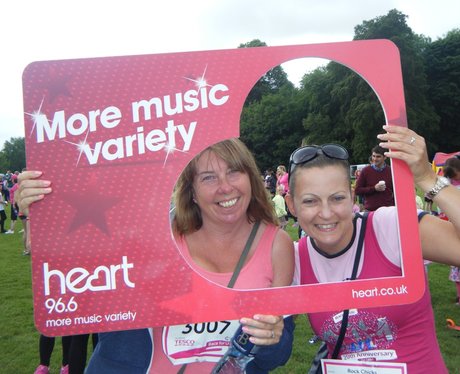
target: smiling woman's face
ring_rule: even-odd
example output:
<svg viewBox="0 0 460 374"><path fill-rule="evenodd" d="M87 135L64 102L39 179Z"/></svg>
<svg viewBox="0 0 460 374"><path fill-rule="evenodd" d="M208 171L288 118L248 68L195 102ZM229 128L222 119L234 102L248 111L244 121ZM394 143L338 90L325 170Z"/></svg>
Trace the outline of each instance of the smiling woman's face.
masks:
<svg viewBox="0 0 460 374"><path fill-rule="evenodd" d="M330 165L325 167L300 168L296 172L294 195L287 198L288 205L291 211L295 213L301 226L309 236L313 238L320 249L329 254L337 253L347 246L353 235L353 225L352 200L348 176L342 167Z"/></svg>
<svg viewBox="0 0 460 374"><path fill-rule="evenodd" d="M196 167L196 174L193 182L194 198L201 211L204 226L208 223L220 224L234 224L242 219L247 219L247 211L251 198L252 191L249 176L244 172L231 169L225 161L213 152L208 151L203 153L197 162Z"/></svg>

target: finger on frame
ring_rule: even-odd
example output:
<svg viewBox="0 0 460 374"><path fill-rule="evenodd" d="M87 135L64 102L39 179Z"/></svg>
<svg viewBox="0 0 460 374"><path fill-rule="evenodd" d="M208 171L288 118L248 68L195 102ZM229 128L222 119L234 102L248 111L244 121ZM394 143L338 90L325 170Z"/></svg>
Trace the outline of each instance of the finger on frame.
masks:
<svg viewBox="0 0 460 374"><path fill-rule="evenodd" d="M25 171L21 173L20 173L18 177L18 181L19 183L25 180L35 179L40 177L43 173L40 171Z"/></svg>

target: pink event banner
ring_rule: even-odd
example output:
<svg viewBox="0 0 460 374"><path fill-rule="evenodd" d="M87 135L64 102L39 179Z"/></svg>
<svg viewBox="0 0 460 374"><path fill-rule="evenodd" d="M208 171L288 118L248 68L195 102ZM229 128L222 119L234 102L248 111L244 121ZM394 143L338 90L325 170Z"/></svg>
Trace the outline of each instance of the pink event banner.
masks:
<svg viewBox="0 0 460 374"><path fill-rule="evenodd" d="M383 107L388 124L407 126L399 53L394 44L386 40L374 40L337 43L98 58L34 62L25 69L23 77L25 132L28 170L43 170L45 179L52 181L53 193L31 208L32 261L35 320L39 330L48 335L63 335L231 319L256 313L287 314L409 303L418 300L424 291L423 271L415 209L415 199L411 175L406 165L400 162L393 162L393 173L399 217L404 276L399 277L317 285L255 290L228 289L210 282L195 273L181 256L172 238L170 223L171 195L178 176L194 155L213 143L239 135L239 121L245 99L256 82L272 68L295 58L316 57L337 61L355 71L373 88Z"/></svg>

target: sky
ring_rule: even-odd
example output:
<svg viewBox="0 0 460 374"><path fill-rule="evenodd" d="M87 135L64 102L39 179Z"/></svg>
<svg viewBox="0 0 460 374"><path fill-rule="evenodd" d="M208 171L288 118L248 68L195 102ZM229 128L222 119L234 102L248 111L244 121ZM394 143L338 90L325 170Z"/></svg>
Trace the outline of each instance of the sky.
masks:
<svg viewBox="0 0 460 374"><path fill-rule="evenodd" d="M438 39L454 28L460 28L460 2L456 0L334 0L190 0L132 0L23 0L5 2L2 6L2 20L0 24L0 45L2 57L0 63L0 147L12 137L24 136L24 123L22 89L22 72L29 63L36 61L96 57L115 56L237 48L239 44L259 39L270 46L349 41L353 38L355 26L396 9L408 16L407 23L415 33ZM303 74L317 65L300 64L293 61L283 66L292 82L296 85Z"/></svg>

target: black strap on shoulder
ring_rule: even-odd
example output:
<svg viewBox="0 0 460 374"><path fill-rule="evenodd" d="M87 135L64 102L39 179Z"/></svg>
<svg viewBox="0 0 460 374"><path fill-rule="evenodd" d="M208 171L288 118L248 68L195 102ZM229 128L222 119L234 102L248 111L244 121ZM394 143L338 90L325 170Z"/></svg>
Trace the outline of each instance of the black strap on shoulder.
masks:
<svg viewBox="0 0 460 374"><path fill-rule="evenodd" d="M188 364L183 364L177 373L178 374L183 374L185 372L187 365Z"/></svg>
<svg viewBox="0 0 460 374"><path fill-rule="evenodd" d="M248 238L244 248L241 254L238 262L235 268L232 276L228 284L227 288L233 288L234 285L244 264L259 227L260 225L260 221L255 221L254 225ZM187 368L187 364L183 364L177 373L178 374L183 374Z"/></svg>
<svg viewBox="0 0 460 374"><path fill-rule="evenodd" d="M352 273L350 280L354 280L356 277L358 269L361 256L364 239L365 234L368 215L368 212L364 212L362 218L362 222L359 237ZM342 346L348 323L349 309L343 311L342 322L340 332L332 355L332 359L336 359Z"/></svg>
<svg viewBox="0 0 460 374"><path fill-rule="evenodd" d="M232 276L229 282L227 287L232 289L234 285L243 266L252 244L256 234L260 225L260 221L256 221L247 240L247 241L236 266Z"/></svg>
<svg viewBox="0 0 460 374"><path fill-rule="evenodd" d="M352 280L356 279L357 274L363 247L364 239L367 223L368 216L369 212L364 212L363 216L362 217L362 221L358 244L355 256L355 259L352 272L351 279Z"/></svg>

